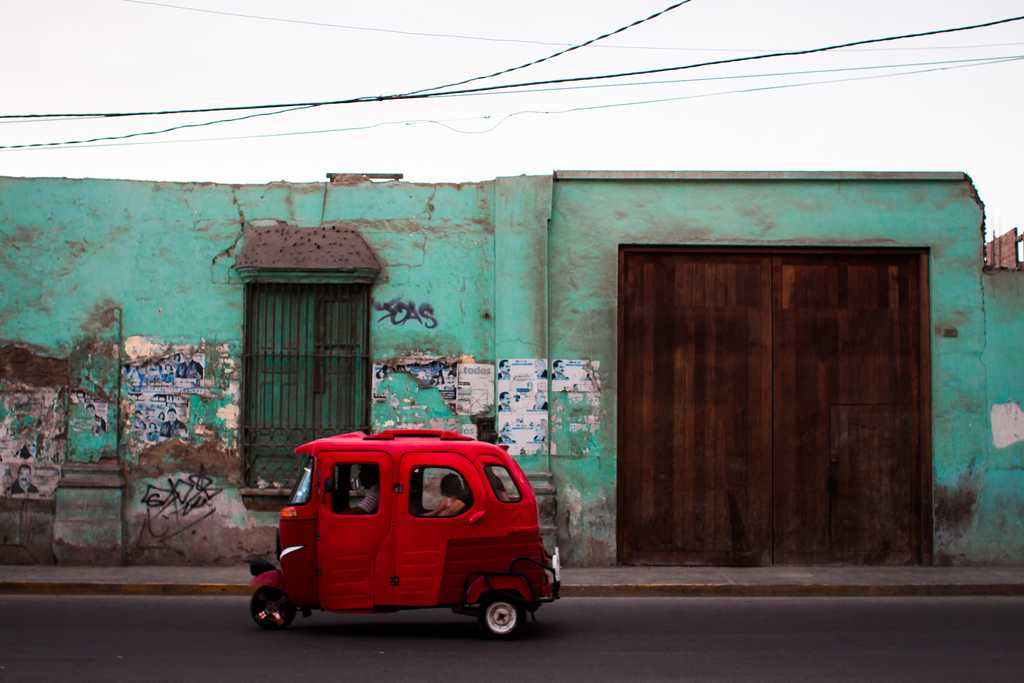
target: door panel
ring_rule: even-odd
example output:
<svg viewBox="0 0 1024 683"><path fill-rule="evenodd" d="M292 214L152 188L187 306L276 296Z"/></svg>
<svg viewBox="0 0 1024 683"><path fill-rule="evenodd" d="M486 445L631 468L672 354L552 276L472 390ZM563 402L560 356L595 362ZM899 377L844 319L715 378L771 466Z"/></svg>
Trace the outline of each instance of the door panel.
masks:
<svg viewBox="0 0 1024 683"><path fill-rule="evenodd" d="M319 534L317 553L320 568L319 589L321 605L327 609L369 609L375 605L374 586L375 573L390 571L391 556L382 556L380 551L391 531L392 486L393 481L390 457L385 454L369 452L348 452L343 454L328 454L319 456L322 469L318 504ZM370 463L379 466L379 498L376 514L340 514L332 510L332 494L324 494L323 488L328 477L333 475L335 465L341 463Z"/></svg>
<svg viewBox="0 0 1024 683"><path fill-rule="evenodd" d="M788 255L775 258L774 483L774 551L776 563L909 563L920 560L920 543L914 529L918 511L920 384L920 293L917 255Z"/></svg>
<svg viewBox="0 0 1024 683"><path fill-rule="evenodd" d="M922 267L921 255L905 253L712 252L624 249L620 275L619 382L619 558L624 563L706 564L839 563L902 564L922 561L922 534L931 513L922 502L922 436L927 397L923 393Z"/></svg>
<svg viewBox="0 0 1024 683"><path fill-rule="evenodd" d="M622 329L621 397L623 414L620 459L620 548L622 562L633 563L761 564L769 561L769 493L771 442L770 387L771 376L770 259L762 256L658 253L625 254Z"/></svg>
<svg viewBox="0 0 1024 683"><path fill-rule="evenodd" d="M412 453L404 455L400 461L398 481L403 486L403 495L395 496L393 506L395 525L395 573L398 583L392 591L392 604L407 606L425 606L438 604L449 540L463 537L475 512L486 511L486 496L473 464L464 456L452 453L438 452L434 453ZM469 487L473 499L471 507L453 517L431 517L414 515L409 501L418 499L419 492L412 487L412 472L422 467L451 469L457 472Z"/></svg>

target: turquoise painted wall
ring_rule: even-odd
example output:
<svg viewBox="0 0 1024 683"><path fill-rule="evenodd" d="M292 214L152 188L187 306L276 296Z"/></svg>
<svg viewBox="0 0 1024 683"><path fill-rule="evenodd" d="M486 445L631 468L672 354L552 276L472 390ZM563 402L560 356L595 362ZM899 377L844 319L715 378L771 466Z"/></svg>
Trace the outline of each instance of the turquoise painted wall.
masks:
<svg viewBox="0 0 1024 683"><path fill-rule="evenodd" d="M549 451L520 459L535 476L554 475L559 543L569 563L596 566L615 562L617 257L620 244L916 247L929 249L931 284L935 537L936 562L1024 562L1023 416L1024 371L1016 348L1024 290L1020 273L980 273L982 211L969 182L752 180L588 181L522 176L468 184L384 183L231 185L54 179L0 179L0 365L27 350L35 368L0 377L0 398L35 396L40 419L72 421L74 392L109 403L111 428L108 432L68 429L59 455L77 483L34 500L33 529L21 529L0 495L0 560L43 561L37 547L63 544L70 559L90 555L83 524L60 524L60 516L86 521L95 509L122 509L121 546L115 554L130 562L229 562L270 551L275 518L244 486L237 441L243 284L232 267L249 227L270 219L307 227L338 220L359 231L377 254L383 268L370 293L376 304L396 300L429 306L436 326L410 321L396 325L382 309L372 311L372 360L398 368L430 359L494 364L500 357L586 360L595 382L576 391L550 393ZM145 444L132 437L127 422L132 405L121 366L174 352L205 353L209 370L201 392L188 396L189 434L184 439ZM407 372L397 371L378 386L383 399L372 404L371 425L376 429L410 424L458 429L486 428L496 414L457 415L435 388L422 387ZM194 517L173 514L175 490L202 501ZM58 517L54 539L39 533L39 514ZM88 493L90 477L102 477L109 493ZM170 514L154 514L154 506L170 501ZM936 334L942 328L957 328L956 338ZM9 417L24 427L27 413ZM60 402L59 410L41 405L50 399ZM117 534L104 527L104 544Z"/></svg>
<svg viewBox="0 0 1024 683"><path fill-rule="evenodd" d="M550 356L600 361L600 397L584 394L553 397L551 467L558 492L559 533L569 561L583 565L615 562L617 294L618 247L622 244L677 245L913 247L930 249L932 325L958 328L958 338L933 337L934 462L937 506L935 557L940 561L1021 561L1024 557L1019 544L1013 547L996 543L997 527L981 527L977 518L955 543L947 532L945 495L955 495L971 462L984 463L991 449L986 388L986 322L981 271L982 211L969 182L901 181L709 180L631 181L561 180L555 182L549 244ZM993 496L1010 494L1015 476L999 475L989 490ZM599 419L593 431L571 427L592 413ZM999 503L994 499L979 504L981 511ZM1024 504L1023 490L1013 496L1017 506Z"/></svg>
<svg viewBox="0 0 1024 683"><path fill-rule="evenodd" d="M79 479L76 486L49 487L30 497L56 517L54 546L73 548L66 557L110 561L110 528L104 528L102 553L84 521L99 505L123 509L122 547L113 554L133 562L231 562L272 551L276 514L246 498L237 440L244 284L231 266L245 239L245 228L271 219L305 227L339 220L360 231L384 267L370 294L376 303L398 298L432 307L433 326L414 321L395 325L376 310L371 323L371 351L374 361L401 362L412 357L495 362L493 183L440 185L393 183L229 185L88 180L0 178L0 349L12 359L13 350L29 350L34 358L63 363L45 384L49 389L36 391L33 408L10 418L19 422L56 413L45 401L60 403L60 418L70 425L76 395L108 404L110 428L104 432L67 429L58 464ZM141 364L179 352L205 354L206 376L201 390L183 397L189 412L187 437L150 443L130 431L133 404L122 364ZM374 428L412 424L453 428L474 427L471 416L456 416L437 390L419 387L408 374L396 373L388 388L395 402L373 403L371 421ZM0 559L50 561L51 553L27 550L15 514L0 510ZM0 378L0 396L25 405L24 382L39 379L19 374ZM98 495L83 478L109 483L111 461L124 484ZM35 459L29 461L40 477L47 469ZM42 439L26 426L24 438ZM52 440L59 430L50 428L45 437Z"/></svg>

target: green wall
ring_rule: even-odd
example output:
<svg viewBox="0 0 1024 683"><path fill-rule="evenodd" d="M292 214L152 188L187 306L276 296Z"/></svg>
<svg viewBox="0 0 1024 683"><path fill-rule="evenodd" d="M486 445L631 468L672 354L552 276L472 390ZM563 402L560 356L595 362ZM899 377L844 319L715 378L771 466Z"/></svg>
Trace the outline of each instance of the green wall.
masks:
<svg viewBox="0 0 1024 683"><path fill-rule="evenodd" d="M243 285L233 266L249 227L276 220L306 228L337 221L361 233L383 266L370 294L378 306L393 300L428 307L435 324L397 322L382 309L371 310L371 356L394 371L379 383L371 415L372 428L418 425L491 433L494 408L477 415L458 415L436 389L418 383L408 369L430 361L495 364L500 357L585 360L596 381L582 390L549 394L549 449L520 460L543 489L556 491L544 514L557 515L557 539L568 562L584 566L615 563L617 251L622 244L679 245L910 247L929 249L932 340L935 561L956 563L1024 561L1024 413L1024 368L1018 348L1024 290L1020 272L981 273L982 209L968 180L764 179L578 180L520 176L466 184L377 183L233 185L54 179L0 179L0 364L0 421L17 427L0 438L1 475L21 442L52 443L31 461L42 473L58 468L61 485L23 499L0 495L0 561L51 562L56 547L59 561L230 562L272 551L275 498L245 487L238 447ZM203 354L208 370L202 382L180 396L190 415L187 437L147 444L131 433L132 390L121 368L174 353ZM84 429L84 401L108 405L109 430ZM90 533L95 517L119 509L122 517Z"/></svg>

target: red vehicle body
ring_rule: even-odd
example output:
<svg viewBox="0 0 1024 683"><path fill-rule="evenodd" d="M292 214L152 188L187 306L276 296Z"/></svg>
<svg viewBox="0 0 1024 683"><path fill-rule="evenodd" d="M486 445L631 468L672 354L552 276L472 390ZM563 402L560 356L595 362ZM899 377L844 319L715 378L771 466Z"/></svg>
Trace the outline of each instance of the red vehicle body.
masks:
<svg viewBox="0 0 1024 683"><path fill-rule="evenodd" d="M391 430L372 435L356 432L312 441L295 449L305 460L303 474L288 505L281 510L278 549L280 569L261 561L253 564L251 615L262 628L285 628L300 610L307 617L313 608L349 612L375 612L440 606L478 617L485 632L497 637L514 634L541 604L558 599L559 577L558 551L551 557L545 552L540 536L536 501L528 481L517 463L501 448L452 432L429 430Z"/></svg>

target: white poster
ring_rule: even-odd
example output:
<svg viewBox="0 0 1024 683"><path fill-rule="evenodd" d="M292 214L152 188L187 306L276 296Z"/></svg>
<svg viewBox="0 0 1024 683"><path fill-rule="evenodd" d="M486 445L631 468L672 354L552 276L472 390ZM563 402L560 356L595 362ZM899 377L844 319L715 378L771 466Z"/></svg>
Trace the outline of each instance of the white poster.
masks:
<svg viewBox="0 0 1024 683"><path fill-rule="evenodd" d="M466 363L460 363L457 367L457 381L456 404L457 413L463 415L472 415L487 412L494 406L494 392L495 366L490 364Z"/></svg>
<svg viewBox="0 0 1024 683"><path fill-rule="evenodd" d="M600 361L573 359L553 359L551 367L551 391L556 392L573 392L592 393L600 391L597 376L600 366Z"/></svg>
<svg viewBox="0 0 1024 683"><path fill-rule="evenodd" d="M548 376L546 359L519 358L515 359L499 359L497 371L497 419L498 443L508 446L512 455L531 455L546 452L548 405Z"/></svg>

